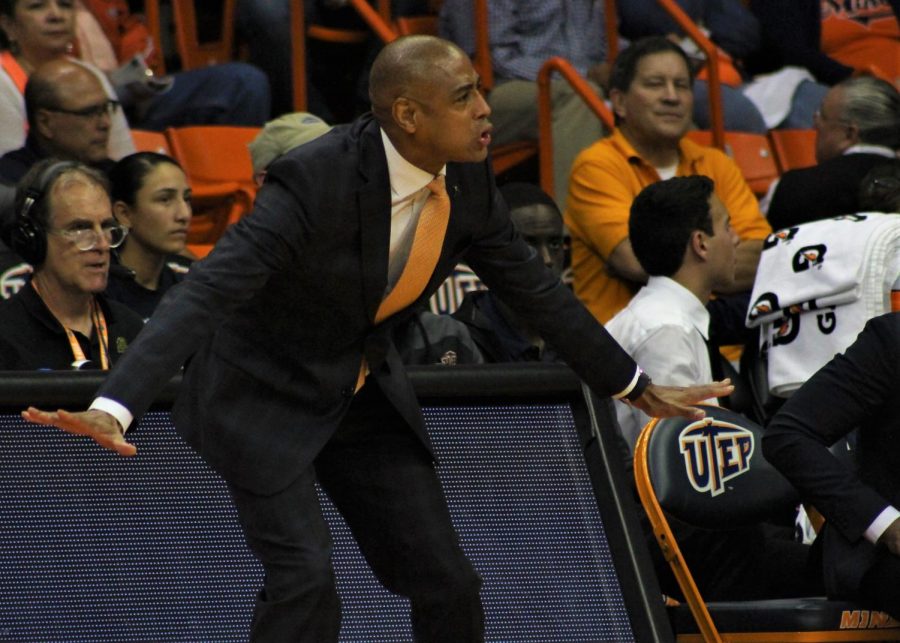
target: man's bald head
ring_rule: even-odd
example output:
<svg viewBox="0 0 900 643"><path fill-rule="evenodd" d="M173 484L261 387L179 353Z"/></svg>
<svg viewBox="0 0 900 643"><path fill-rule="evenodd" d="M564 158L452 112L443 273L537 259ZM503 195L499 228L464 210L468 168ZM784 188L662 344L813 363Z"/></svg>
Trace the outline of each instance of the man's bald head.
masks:
<svg viewBox="0 0 900 643"><path fill-rule="evenodd" d="M36 116L40 109L56 109L61 106L66 97L103 92L103 86L95 75L83 66L68 59L56 59L40 66L29 76L24 95L29 128L35 128Z"/></svg>
<svg viewBox="0 0 900 643"><path fill-rule="evenodd" d="M55 60L39 67L30 77L25 90L26 107L30 129L29 134L45 155L70 160L75 160L92 165L108 161L108 145L112 119L118 104L109 97L103 85L94 72L75 62L67 60Z"/></svg>
<svg viewBox="0 0 900 643"><path fill-rule="evenodd" d="M385 46L374 61L371 69L369 81L369 92L374 114L383 127L390 126L392 105L396 99L403 96L416 97L427 97L427 90L437 74L451 63L461 58L468 58L464 52L451 42L433 36L415 35L400 38Z"/></svg>

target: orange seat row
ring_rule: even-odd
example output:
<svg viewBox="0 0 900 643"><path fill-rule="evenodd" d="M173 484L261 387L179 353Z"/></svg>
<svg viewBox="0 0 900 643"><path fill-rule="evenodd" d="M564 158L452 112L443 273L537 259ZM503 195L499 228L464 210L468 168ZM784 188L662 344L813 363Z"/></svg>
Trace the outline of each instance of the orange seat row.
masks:
<svg viewBox="0 0 900 643"><path fill-rule="evenodd" d="M765 195L772 182L787 170L815 165L815 131L811 129L799 129L797 130L771 130L767 135L728 131L724 132L725 152L735 161L752 191L758 196ZM692 140L702 145L712 146L712 133L705 130L693 130L686 135Z"/></svg>

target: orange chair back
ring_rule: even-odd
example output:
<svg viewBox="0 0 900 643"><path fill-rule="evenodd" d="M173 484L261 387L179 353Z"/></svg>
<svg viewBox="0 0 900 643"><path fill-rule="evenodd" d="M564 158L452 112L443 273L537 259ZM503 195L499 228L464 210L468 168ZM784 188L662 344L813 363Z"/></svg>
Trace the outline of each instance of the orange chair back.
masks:
<svg viewBox="0 0 900 643"><path fill-rule="evenodd" d="M792 169L810 167L816 164L815 150L816 138L816 133L814 129L781 129L770 131L768 135L782 173Z"/></svg>
<svg viewBox="0 0 900 643"><path fill-rule="evenodd" d="M205 125L170 128L166 132L174 155L184 167L189 179L193 181L212 182L233 181L246 186L248 190L255 192L251 157L247 146L260 132L262 128L233 126Z"/></svg>
<svg viewBox="0 0 900 643"><path fill-rule="evenodd" d="M725 152L736 162L752 192L760 197L765 195L772 182L781 175L773 150L766 135L730 131L725 133ZM713 141L712 135L709 131L701 130L688 131L687 137L700 145L711 146Z"/></svg>
<svg viewBox="0 0 900 643"><path fill-rule="evenodd" d="M130 133L136 149L138 151L156 152L161 154L172 155L171 148L165 134L161 132L146 130L140 130L132 129Z"/></svg>
<svg viewBox="0 0 900 643"><path fill-rule="evenodd" d="M251 161L247 144L255 138L261 129L253 127L216 126L188 126L177 128L169 128L166 133L170 143L173 157L180 163L186 174L192 189L194 213L188 237L188 244L214 244L228 225L237 221L251 210L256 191Z"/></svg>

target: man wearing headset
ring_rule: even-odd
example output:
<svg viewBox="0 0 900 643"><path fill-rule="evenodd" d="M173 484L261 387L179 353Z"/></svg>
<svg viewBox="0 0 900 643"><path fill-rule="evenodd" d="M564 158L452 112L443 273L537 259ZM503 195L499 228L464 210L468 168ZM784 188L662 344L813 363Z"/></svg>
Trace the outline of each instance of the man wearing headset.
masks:
<svg viewBox="0 0 900 643"><path fill-rule="evenodd" d="M121 244L127 232L113 217L105 178L95 170L76 162L47 159L36 164L17 186L13 220L4 233L10 247L35 268L31 280L17 295L0 303L0 370L50 370L96 368L106 370L121 355L143 326L140 317L123 306L104 299L100 293L106 288L111 249Z"/></svg>

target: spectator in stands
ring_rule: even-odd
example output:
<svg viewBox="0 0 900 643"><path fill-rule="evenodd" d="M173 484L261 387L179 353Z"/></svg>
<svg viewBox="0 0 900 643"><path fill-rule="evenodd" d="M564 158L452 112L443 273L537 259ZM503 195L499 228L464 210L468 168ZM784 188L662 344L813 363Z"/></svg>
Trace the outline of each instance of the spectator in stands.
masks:
<svg viewBox="0 0 900 643"><path fill-rule="evenodd" d="M426 312L420 313L396 333L398 347L405 364L452 364L536 361L554 362L562 360L554 350L546 345L539 333L489 290L476 290L466 294L453 316ZM553 199L537 186L528 183L510 182L499 188L510 210L510 216L517 231L535 250L549 269L557 276L562 276L565 259L563 217Z"/></svg>
<svg viewBox="0 0 900 643"><path fill-rule="evenodd" d="M331 127L320 118L308 112L293 112L281 116L268 122L252 142L248 146L252 164L254 180L260 187L263 183L268 166L276 159L293 148L315 139L329 131Z"/></svg>
<svg viewBox="0 0 900 643"><path fill-rule="evenodd" d="M74 38L74 11L71 0L56 0L30 4L22 0L0 0L0 106L0 153L16 150L24 144L28 128L24 94L28 76L44 63L63 58L74 60L71 55ZM111 115L108 156L115 160L135 151L125 117L121 110L115 110ZM103 72L87 63L82 63L102 84L108 100L118 100L114 90Z"/></svg>
<svg viewBox="0 0 900 643"><path fill-rule="evenodd" d="M868 2L823 2L819 0L750 0L749 7L759 19L763 34L763 45L749 62L752 71L764 72L788 65L806 67L821 84L833 85L861 72L877 75L896 85L900 77L900 0L872 0Z"/></svg>
<svg viewBox="0 0 900 643"><path fill-rule="evenodd" d="M267 76L249 63L227 62L171 74L171 83L143 86L150 91L142 96L127 85L118 87L132 127L153 130L188 125L217 124L228 125L261 126L270 117L270 91ZM115 2L111 11L107 0L86 0L74 6L78 42L84 59L114 77L120 77L114 72L122 66L127 68L134 60L117 58L114 41L122 39L125 27L133 22L126 2ZM152 49L152 41L146 33L147 45ZM142 61L142 54L138 54L138 63Z"/></svg>
<svg viewBox="0 0 900 643"><path fill-rule="evenodd" d="M846 79L830 89L816 116L816 166L787 171L769 190L767 217L774 230L805 222L861 211L858 195L859 182L873 167L895 158L900 148L900 92L888 82L869 76Z"/></svg>
<svg viewBox="0 0 900 643"><path fill-rule="evenodd" d="M723 113L726 129L753 132L763 134L774 128L811 128L813 123L813 115L827 91L827 86L817 83L808 72L798 69L778 69L776 74L755 78L745 70L743 61L761 47L760 26L757 19L741 0L678 0L678 4L718 47ZM674 39L683 39L682 46L688 51L695 52L698 66L705 65L706 61L702 52L680 29L677 24L656 0L630 0L617 5L620 20L619 29L626 38L633 39L654 35L669 35ZM710 120L708 88L704 79L694 83L694 119L702 129L709 128ZM705 67L700 73L705 76Z"/></svg>
<svg viewBox="0 0 900 643"><path fill-rule="evenodd" d="M0 303L0 370L110 368L142 328L142 319L122 305L106 300L102 293L106 288L111 249L120 245L127 232L113 217L104 175L78 162L45 159L34 166L18 185L15 204L16 218L6 232L7 241L16 252L35 267L31 281L15 296Z"/></svg>
<svg viewBox="0 0 900 643"><path fill-rule="evenodd" d="M620 54L612 71L610 95L618 124L612 135L594 144L579 155L573 167L565 218L572 240L572 257L575 293L601 322L606 322L623 307L647 280L647 274L634 255L628 235L629 209L634 198L646 185L675 176L705 175L714 180L716 194L730 214L734 228L741 240L737 248L737 267L734 281L719 293L746 293L752 287L763 239L772 231L760 211L756 200L734 162L719 150L698 145L683 137L689 128L693 100L690 63L680 47L663 37L653 37L635 42Z"/></svg>
<svg viewBox="0 0 900 643"><path fill-rule="evenodd" d="M628 226L630 243L636 258L649 277L647 282L629 303L608 322L607 328L633 358L648 366L655 379L670 385L683 386L712 379L714 365L710 360L709 313L705 305L713 292L728 288L735 278L737 236L731 226L729 212L716 194L713 181L704 175L672 178L652 184L642 190L631 206ZM637 408L621 405L617 410L619 426L632 449L639 434L650 418Z"/></svg>
<svg viewBox="0 0 900 643"><path fill-rule="evenodd" d="M104 172L108 171L113 164L108 155L108 144L113 114L118 110L118 103L109 99L97 77L78 63L64 58L45 63L30 76L25 91L25 101L29 132L23 147L0 156L0 182L12 187L19 182L33 165L42 159L51 157L82 162Z"/></svg>
<svg viewBox="0 0 900 643"><path fill-rule="evenodd" d="M871 319L853 344L842 354L837 355L791 396L769 424L763 442L763 455L797 487L804 501L812 504L826 519L820 534L825 584L828 596L861 601L864 607L882 610L900 620L900 511L900 472L897 434L900 429L900 313L891 313ZM828 447L856 430L856 469L838 460Z"/></svg>
<svg viewBox="0 0 900 643"><path fill-rule="evenodd" d="M495 126L492 144L496 146L523 140L537 141L538 135L537 98L537 75L543 63L552 56L565 57L582 76L589 80L598 94L606 87L609 72L606 57L605 22L602 2L574 2L570 0L507 0L487 2L490 47L495 85L487 96ZM572 163L579 152L604 134L602 123L564 80L555 80L551 89L554 180L554 192L557 203L563 207ZM445 0L441 8L440 31L442 36L455 42L471 56L475 53L474 18L471 0Z"/></svg>
<svg viewBox="0 0 900 643"><path fill-rule="evenodd" d="M183 256L191 214L191 190L184 172L175 160L168 156L152 152L140 152L119 160L109 173L113 213L120 224L127 228L129 234L122 246L114 253L106 294L108 298L126 305L146 320L150 317L165 292L182 279L191 262Z"/></svg>
<svg viewBox="0 0 900 643"><path fill-rule="evenodd" d="M467 293L453 317L467 325L474 342L487 362L561 361L552 347L547 346L539 333L488 290L478 290ZM510 216L518 232L535 250L546 266L558 277L562 276L565 260L565 240L562 216L553 199L537 186L527 183L507 183L499 188L510 210Z"/></svg>

